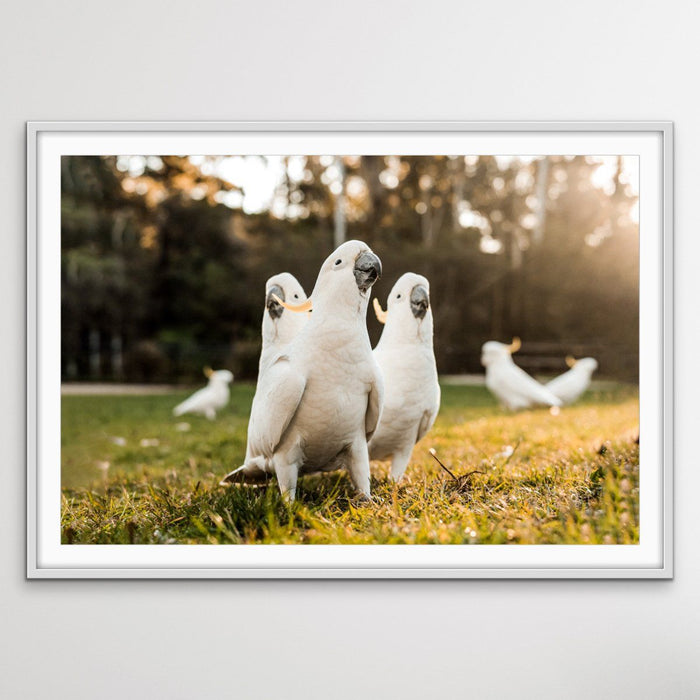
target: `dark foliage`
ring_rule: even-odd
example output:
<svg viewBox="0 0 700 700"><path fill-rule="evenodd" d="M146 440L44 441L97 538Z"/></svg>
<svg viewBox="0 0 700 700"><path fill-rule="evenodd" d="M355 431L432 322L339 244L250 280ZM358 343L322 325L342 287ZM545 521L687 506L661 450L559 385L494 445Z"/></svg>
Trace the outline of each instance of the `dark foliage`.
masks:
<svg viewBox="0 0 700 700"><path fill-rule="evenodd" d="M488 339L524 338L519 363L532 371L562 371L564 353L597 355L603 375L635 379L638 361L638 227L629 214L636 200L622 180L620 166L607 193L590 182L597 163L586 157L550 157L545 184L546 215L540 231L536 221L538 162L500 162L494 157L363 156L343 158L347 237L366 240L383 259L384 275L375 290L382 303L397 277L409 269L430 278L436 333L435 351L441 373L478 372L480 345ZM65 379L152 381L193 380L205 365L230 367L239 377L256 375L264 282L270 275L287 269L311 292L320 263L333 248L335 195L329 184L329 159L307 157L303 178L296 180L287 175L274 194L280 208L251 215L222 202L238 188L216 175L215 161L175 156L140 157L138 168L113 157L63 157L62 168L62 372ZM370 335L375 342L382 329L370 313Z"/></svg>

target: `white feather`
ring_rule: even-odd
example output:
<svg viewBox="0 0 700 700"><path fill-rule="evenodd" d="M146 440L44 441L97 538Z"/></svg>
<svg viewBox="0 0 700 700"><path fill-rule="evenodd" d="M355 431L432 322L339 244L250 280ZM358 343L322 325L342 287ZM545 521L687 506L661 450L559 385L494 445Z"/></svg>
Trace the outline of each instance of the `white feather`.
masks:
<svg viewBox="0 0 700 700"><path fill-rule="evenodd" d="M422 287L429 302L429 284L427 278L411 273L406 273L396 282L388 297L385 327L374 353L384 377L385 389L384 409L376 432L369 443L370 458L378 460L392 459L391 478L397 482L402 476L411 458L413 447L431 428L438 413L440 402L440 390L433 348L433 324L432 309L429 304L422 319L412 312L411 296L414 289Z"/></svg>

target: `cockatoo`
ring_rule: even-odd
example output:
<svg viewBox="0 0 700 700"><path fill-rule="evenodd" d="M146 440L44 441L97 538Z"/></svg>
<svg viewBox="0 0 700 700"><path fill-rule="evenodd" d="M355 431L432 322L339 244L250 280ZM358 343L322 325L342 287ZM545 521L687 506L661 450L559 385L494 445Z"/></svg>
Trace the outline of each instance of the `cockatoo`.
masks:
<svg viewBox="0 0 700 700"><path fill-rule="evenodd" d="M285 272L267 279L265 290L265 309L262 322L262 347L259 366L257 389L261 387L266 372L303 328L310 313L287 311L283 305L286 301L300 305L308 299L302 287L293 275ZM251 453L252 444L250 431L254 424L250 422L244 466L250 464L254 457ZM227 483L224 478L221 484Z"/></svg>
<svg viewBox="0 0 700 700"><path fill-rule="evenodd" d="M348 241L335 250L323 263L310 298L302 304L294 306L278 298L284 309L302 312L313 311L304 327L284 352L274 360L259 383L252 405L248 434L248 461L225 477L224 482L257 482L268 473L275 473L281 493L289 501L294 501L298 474L346 468L357 491L364 497L370 498L370 475L367 443L376 429L381 412L384 390L381 372L373 355L366 326L366 316L371 287L381 275L381 262L365 243L358 241Z"/></svg>
<svg viewBox="0 0 700 700"><path fill-rule="evenodd" d="M577 360L570 356L566 358L566 363L571 369L552 380L545 385L547 389L560 399L565 404L569 404L575 402L586 390L590 385L593 372L597 370L598 364L594 358L588 357Z"/></svg>
<svg viewBox="0 0 700 700"><path fill-rule="evenodd" d="M234 375L228 370L221 370L215 371L210 368L205 368L204 373L209 380L207 386L197 391L191 396L173 409L173 416L180 416L186 413L204 414L210 421L216 417L216 412L226 406L230 398L229 384L234 380Z"/></svg>
<svg viewBox="0 0 700 700"><path fill-rule="evenodd" d="M266 283L265 294L265 309L262 322L262 347L259 365L258 381L279 353L283 351L298 334L304 326L308 318L309 313L297 313L286 311L284 307L279 300L293 304L301 304L308 298L302 287L292 274L285 272L269 278Z"/></svg>
<svg viewBox="0 0 700 700"><path fill-rule="evenodd" d="M377 298L374 299L374 307L378 320L385 325L382 335L374 351L375 357L383 373L385 385L385 401L379 424L369 443L370 460L391 459L391 479L397 481L401 479L411 458L414 445L430 430L437 416L441 396L433 348L433 323L429 292L429 282L425 277L409 272L401 276L392 289L387 300L387 310L383 312Z"/></svg>
<svg viewBox="0 0 700 700"><path fill-rule="evenodd" d="M512 353L517 352L521 345L519 338L514 338L513 342L509 345L494 341L488 341L482 346L481 363L486 369L486 386L502 405L511 410L517 410L527 408L535 405L562 406L562 401L550 391L515 364L512 358Z"/></svg>

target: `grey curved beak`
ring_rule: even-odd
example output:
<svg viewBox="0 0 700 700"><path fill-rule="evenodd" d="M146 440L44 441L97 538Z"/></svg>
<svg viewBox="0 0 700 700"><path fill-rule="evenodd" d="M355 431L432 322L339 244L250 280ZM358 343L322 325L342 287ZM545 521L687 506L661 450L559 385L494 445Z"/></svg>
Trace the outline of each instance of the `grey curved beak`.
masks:
<svg viewBox="0 0 700 700"><path fill-rule="evenodd" d="M422 285L416 285L412 290L410 296L410 302L411 310L414 316L419 319L423 319L425 316L429 307L429 295L427 289Z"/></svg>
<svg viewBox="0 0 700 700"><path fill-rule="evenodd" d="M272 285L267 292L266 301L266 307L269 314L273 320L279 318L285 310L273 297L273 294L277 295L282 301L286 301L283 289L277 285Z"/></svg>
<svg viewBox="0 0 700 700"><path fill-rule="evenodd" d="M365 251L356 259L354 267L354 273L357 285L361 292L366 292L381 276L382 268L380 259L373 253L369 251Z"/></svg>

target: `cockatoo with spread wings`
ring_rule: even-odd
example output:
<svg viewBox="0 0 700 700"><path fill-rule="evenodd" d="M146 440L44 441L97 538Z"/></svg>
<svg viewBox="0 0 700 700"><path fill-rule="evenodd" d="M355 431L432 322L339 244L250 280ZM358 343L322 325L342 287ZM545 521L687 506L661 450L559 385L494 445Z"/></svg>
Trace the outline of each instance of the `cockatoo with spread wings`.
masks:
<svg viewBox="0 0 700 700"><path fill-rule="evenodd" d="M428 281L425 277L409 272L401 276L392 289L387 300L387 310L383 312L377 298L373 299L375 312L379 321L384 324L382 335L374 351L374 355L384 375L385 389L384 409L377 429L369 443L370 459L382 460L391 458L391 477L395 482L401 479L411 458L414 445L430 430L438 413L440 402L440 390L433 348L433 322Z"/></svg>
<svg viewBox="0 0 700 700"><path fill-rule="evenodd" d="M516 337L510 345L494 341L488 341L482 346L481 363L486 368L486 386L502 405L511 410L519 410L537 405L562 406L562 401L550 391L514 363L511 355L521 347L520 339Z"/></svg>
<svg viewBox="0 0 700 700"><path fill-rule="evenodd" d="M205 368L204 373L208 378L208 384L173 409L173 416L180 416L186 413L204 414L210 421L216 417L216 412L226 406L230 398L229 384L234 380L234 375L228 370L221 370L215 371L210 368Z"/></svg>
<svg viewBox="0 0 700 700"><path fill-rule="evenodd" d="M366 316L371 287L381 275L381 260L361 241L348 241L335 250L323 263L310 298L302 305L281 304L285 309L304 313L313 310L304 327L284 352L273 361L258 386L252 407L248 435L250 460L224 478L226 482L257 481L267 473L275 473L282 494L290 501L295 497L298 474L346 468L359 495L370 498L370 476L367 443L376 429L381 412L384 390L381 372L372 353L366 326Z"/></svg>
<svg viewBox="0 0 700 700"><path fill-rule="evenodd" d="M574 402L587 390L591 383L592 375L598 368L598 363L594 358L588 357L577 360L570 356L566 358L566 362L570 369L566 372L552 380L545 385L547 389L560 399L565 404L569 404Z"/></svg>

